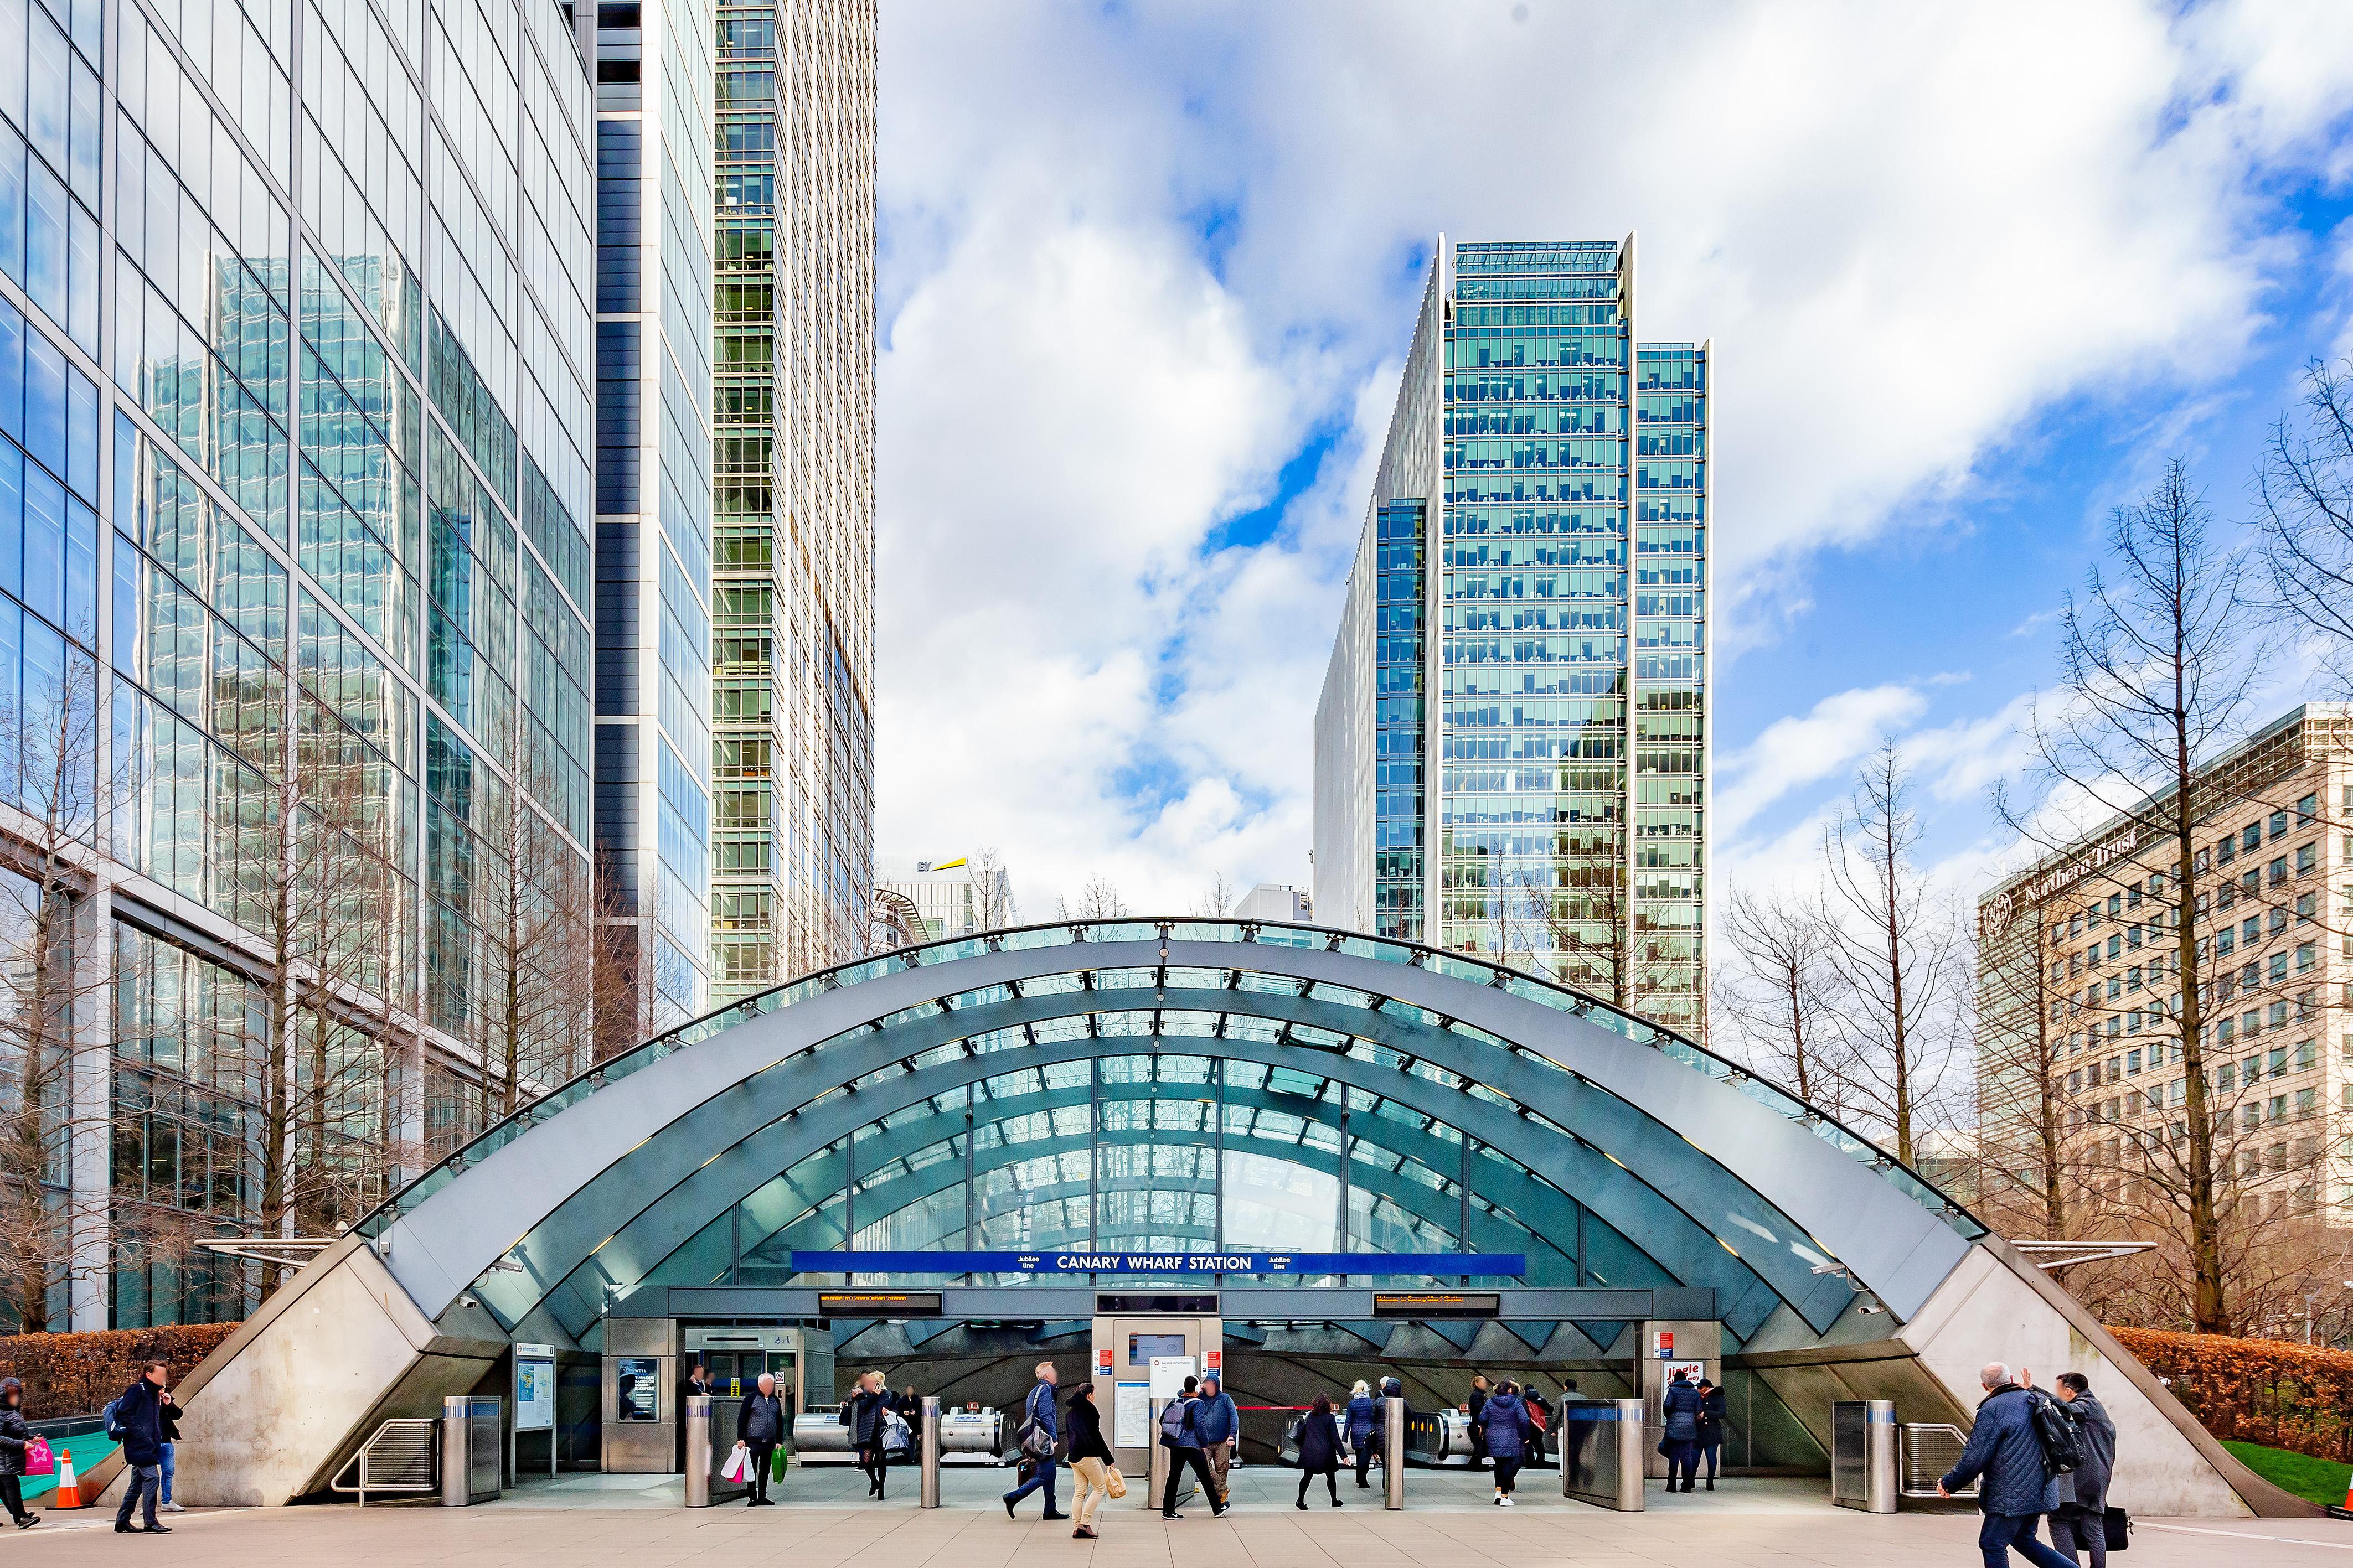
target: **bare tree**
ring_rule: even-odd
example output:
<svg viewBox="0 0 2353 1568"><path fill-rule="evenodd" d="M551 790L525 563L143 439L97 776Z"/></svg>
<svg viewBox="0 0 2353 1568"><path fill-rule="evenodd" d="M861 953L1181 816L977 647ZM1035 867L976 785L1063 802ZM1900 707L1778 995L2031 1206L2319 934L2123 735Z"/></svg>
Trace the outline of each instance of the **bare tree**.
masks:
<svg viewBox="0 0 2353 1568"><path fill-rule="evenodd" d="M1067 899L1058 899L1058 918L1067 920L1106 920L1122 918L1128 914L1128 908L1116 887L1098 873L1091 873L1075 904Z"/></svg>
<svg viewBox="0 0 2353 1568"><path fill-rule="evenodd" d="M2341 691L2353 691L2353 356L2336 368L2317 359L2306 367L2303 416L2297 425L2284 416L2274 426L2256 474L2257 512L2271 604L2295 619L2316 643Z"/></svg>
<svg viewBox="0 0 2353 1568"><path fill-rule="evenodd" d="M1189 912L1208 919L1220 919L1230 911L1238 898L1236 891L1222 871L1214 873L1209 883L1196 899Z"/></svg>
<svg viewBox="0 0 2353 1568"><path fill-rule="evenodd" d="M121 797L118 782L101 774L100 720L95 667L70 648L55 679L29 682L20 700L0 705L0 795L9 808L0 874L0 1266L6 1273L5 1309L25 1332L47 1330L50 1292L74 1279L74 1206L79 1200L67 1178L68 1144L77 1119L93 1112L77 1104L74 1090L79 1052L109 1047L77 1036L78 1015L111 980L105 932L91 930L79 907L93 868L99 825Z"/></svg>
<svg viewBox="0 0 2353 1568"><path fill-rule="evenodd" d="M1850 1096L1850 1071L1834 1016L1836 978L1827 961L1831 925L1818 899L1740 891L1730 897L1721 929L1726 962L1719 966L1713 1017L1738 1039L1752 1067L1787 1085L1806 1103L1841 1114Z"/></svg>
<svg viewBox="0 0 2353 1568"><path fill-rule="evenodd" d="M1891 1131L1899 1161L1913 1164L1931 1097L1942 1087L1957 1046L1950 1011L1963 961L1954 922L1929 888L1915 859L1921 830L1912 802L1912 781L1899 744L1891 735L1862 766L1851 798L1823 834L1831 939L1825 952L1843 988L1857 1106Z"/></svg>
<svg viewBox="0 0 2353 1568"><path fill-rule="evenodd" d="M1018 919L1008 872L1001 851L991 847L973 857L971 868L975 889L976 914L980 931L1000 930L1017 923Z"/></svg>
<svg viewBox="0 0 2353 1568"><path fill-rule="evenodd" d="M2157 862L2168 868L2153 882L2174 947L2168 965L2180 990L2153 1020L2182 1067L2183 1114L2177 1121L2117 1132L2114 1141L2143 1166L2138 1190L2156 1194L2178 1218L2190 1293L2188 1319L2200 1331L2228 1332L2232 1324L2224 1229L2225 1171L2217 1164L2218 1108L2197 925L2198 833L2217 803L2193 786L2199 762L2242 731L2264 660L2259 617L2249 614L2243 560L2210 539L2210 515L2177 459L2139 502L2116 509L2108 522L2103 563L2091 570L2081 596L2069 595L2061 620L2062 681L2055 701L2039 705L2029 727L2043 794L2113 815L2119 831L2158 847Z"/></svg>

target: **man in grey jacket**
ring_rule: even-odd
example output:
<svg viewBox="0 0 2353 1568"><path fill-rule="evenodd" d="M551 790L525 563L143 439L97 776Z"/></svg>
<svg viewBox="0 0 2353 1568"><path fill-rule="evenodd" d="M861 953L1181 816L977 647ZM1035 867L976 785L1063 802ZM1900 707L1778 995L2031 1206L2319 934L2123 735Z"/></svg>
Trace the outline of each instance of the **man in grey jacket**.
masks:
<svg viewBox="0 0 2353 1568"><path fill-rule="evenodd" d="M2115 1424L2081 1373L2070 1372L2057 1376L2053 1392L2063 1412L2078 1425L2084 1457L2076 1470L2060 1480L2061 1504L2049 1521L2053 1547L2080 1563L2088 1550L2091 1568L2106 1568L2105 1522L2106 1491L2114 1468L2116 1437Z"/></svg>
<svg viewBox="0 0 2353 1568"><path fill-rule="evenodd" d="M1987 1393L1978 1408L1972 1429L1958 1463L1939 1481L1938 1495L1947 1497L1981 1478L1978 1503L1984 1514L1978 1543L1986 1568L2005 1568L2012 1549L2039 1568L2078 1568L2034 1536L2039 1518L2058 1507L2060 1484L2049 1470L2035 1424L2034 1403L2045 1397L2031 1388L2030 1375L2022 1371L2015 1383L2007 1363L1994 1363L1981 1369L1980 1380Z"/></svg>

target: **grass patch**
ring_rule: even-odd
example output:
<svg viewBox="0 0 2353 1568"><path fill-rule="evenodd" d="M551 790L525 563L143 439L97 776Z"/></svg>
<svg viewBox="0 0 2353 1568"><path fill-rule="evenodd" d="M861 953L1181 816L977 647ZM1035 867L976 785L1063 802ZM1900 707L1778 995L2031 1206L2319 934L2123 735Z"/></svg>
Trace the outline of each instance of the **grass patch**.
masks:
<svg viewBox="0 0 2353 1568"><path fill-rule="evenodd" d="M2353 1477L2353 1467L2278 1448L2241 1441L2224 1441L2222 1446L2256 1473L2287 1491L2323 1505L2343 1505L2347 1500L2348 1477Z"/></svg>

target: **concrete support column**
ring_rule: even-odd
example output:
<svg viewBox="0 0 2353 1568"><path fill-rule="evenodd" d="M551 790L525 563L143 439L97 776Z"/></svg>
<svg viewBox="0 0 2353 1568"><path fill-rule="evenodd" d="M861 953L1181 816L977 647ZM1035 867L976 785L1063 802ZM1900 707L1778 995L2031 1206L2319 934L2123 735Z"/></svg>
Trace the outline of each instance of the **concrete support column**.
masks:
<svg viewBox="0 0 2353 1568"><path fill-rule="evenodd" d="M79 1332L110 1328L110 1229L112 1135L113 939L111 885L103 878L77 903L73 929L75 953L72 1046L67 1076L69 1202L66 1219L70 1257L68 1277L68 1327Z"/></svg>

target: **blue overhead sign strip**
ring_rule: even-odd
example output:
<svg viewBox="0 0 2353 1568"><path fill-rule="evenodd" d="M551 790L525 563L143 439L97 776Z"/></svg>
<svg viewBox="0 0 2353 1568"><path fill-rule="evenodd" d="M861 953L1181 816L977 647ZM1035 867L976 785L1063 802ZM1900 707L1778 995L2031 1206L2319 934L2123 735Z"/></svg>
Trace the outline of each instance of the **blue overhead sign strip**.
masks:
<svg viewBox="0 0 2353 1568"><path fill-rule="evenodd" d="M800 1273L1122 1275L1345 1275L1368 1277L1521 1277L1527 1270L1525 1254L1378 1254L1259 1252L1219 1253L952 1251L911 1250L796 1251L791 1254L793 1269Z"/></svg>

